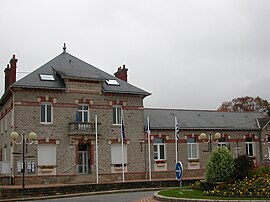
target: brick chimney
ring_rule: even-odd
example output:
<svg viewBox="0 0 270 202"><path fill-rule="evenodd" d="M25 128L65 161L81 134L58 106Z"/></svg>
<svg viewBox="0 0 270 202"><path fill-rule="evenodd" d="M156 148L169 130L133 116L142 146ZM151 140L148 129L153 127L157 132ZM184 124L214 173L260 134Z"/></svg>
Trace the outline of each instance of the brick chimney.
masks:
<svg viewBox="0 0 270 202"><path fill-rule="evenodd" d="M9 64L8 64L4 71L5 75L5 91L6 91L10 84L10 71Z"/></svg>
<svg viewBox="0 0 270 202"><path fill-rule="evenodd" d="M12 59L10 61L10 65L7 65L7 66L4 71L5 75L5 90L7 90L9 86L15 82L16 82L16 75L17 61L18 61L15 57L15 55L13 55Z"/></svg>
<svg viewBox="0 0 270 202"><path fill-rule="evenodd" d="M16 83L16 75L17 61L18 61L15 57L15 55L13 55L12 59L10 61L10 85L14 83L15 81Z"/></svg>
<svg viewBox="0 0 270 202"><path fill-rule="evenodd" d="M118 70L115 74L114 72L115 77L116 77L126 82L127 82L127 75L128 77L127 73L128 69L125 68L125 66L124 64L122 68L121 65L118 69Z"/></svg>

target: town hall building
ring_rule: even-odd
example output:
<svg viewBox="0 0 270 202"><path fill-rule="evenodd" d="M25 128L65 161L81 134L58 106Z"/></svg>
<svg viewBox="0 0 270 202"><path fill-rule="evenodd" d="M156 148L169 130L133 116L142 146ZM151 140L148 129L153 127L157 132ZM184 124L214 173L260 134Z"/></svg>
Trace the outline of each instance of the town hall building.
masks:
<svg viewBox="0 0 270 202"><path fill-rule="evenodd" d="M68 53L65 46L62 53L16 82L17 60L14 54L5 70L5 91L0 101L0 175L10 176L18 183L24 174L27 183L70 183L97 182L97 179L103 182L122 181L125 173L125 180L143 180L169 178L174 178L175 161L179 160L183 163L186 177L197 179L203 178L206 161L213 148L217 146L226 146L237 156L245 154L258 163L269 157L269 147L270 133L269 118L257 112L250 113L244 112L221 112L205 110L160 109L144 108L144 98L151 95L150 93L133 85L128 82L128 70L125 66L119 67L114 75L109 74L98 68L91 65ZM179 139L175 139L175 117L177 117L179 128ZM21 140L24 136L26 141L24 153ZM11 139L10 134L17 134L18 139ZM34 141L30 139L33 132L37 135ZM123 130L125 136L123 140ZM150 144L150 154L148 148Z"/></svg>

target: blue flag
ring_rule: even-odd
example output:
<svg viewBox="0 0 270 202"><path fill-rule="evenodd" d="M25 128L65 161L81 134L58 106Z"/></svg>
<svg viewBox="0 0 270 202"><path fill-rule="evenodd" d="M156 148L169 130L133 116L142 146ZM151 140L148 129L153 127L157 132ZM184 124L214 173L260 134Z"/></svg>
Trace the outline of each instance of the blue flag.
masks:
<svg viewBox="0 0 270 202"><path fill-rule="evenodd" d="M76 124L80 123L79 122L79 113L77 109L76 114Z"/></svg>
<svg viewBox="0 0 270 202"><path fill-rule="evenodd" d="M125 135L124 122L122 117L121 129L121 133L122 139L125 139L126 138Z"/></svg>

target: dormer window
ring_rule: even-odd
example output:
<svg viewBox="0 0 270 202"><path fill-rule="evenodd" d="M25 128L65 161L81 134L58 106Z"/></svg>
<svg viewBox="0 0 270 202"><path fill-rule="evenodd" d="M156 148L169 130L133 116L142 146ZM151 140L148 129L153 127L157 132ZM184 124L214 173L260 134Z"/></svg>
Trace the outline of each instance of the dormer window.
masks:
<svg viewBox="0 0 270 202"><path fill-rule="evenodd" d="M117 80L113 79L108 79L110 80L106 80L106 83L109 85L115 85L119 86L119 84Z"/></svg>
<svg viewBox="0 0 270 202"><path fill-rule="evenodd" d="M55 81L55 79L53 75L49 74L41 74L39 75L41 80L46 81Z"/></svg>

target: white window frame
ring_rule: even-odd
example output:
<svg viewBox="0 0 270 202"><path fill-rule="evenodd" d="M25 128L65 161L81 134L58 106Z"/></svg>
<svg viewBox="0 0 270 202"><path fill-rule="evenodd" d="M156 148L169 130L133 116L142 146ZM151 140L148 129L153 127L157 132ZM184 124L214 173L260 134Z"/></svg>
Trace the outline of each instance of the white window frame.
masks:
<svg viewBox="0 0 270 202"><path fill-rule="evenodd" d="M199 155L198 146L197 139L192 137L192 138L187 138L187 151L188 159L199 159ZM195 147L196 154L193 154L193 147ZM194 142L189 142L189 139L192 140L194 140Z"/></svg>
<svg viewBox="0 0 270 202"><path fill-rule="evenodd" d="M255 155L255 147L254 143L253 138L246 138L246 142L245 141L246 147L246 155L249 157L254 157ZM253 155L250 155L251 151L250 153L250 145L253 153ZM247 141L248 140L252 139L251 140L253 141Z"/></svg>
<svg viewBox="0 0 270 202"><path fill-rule="evenodd" d="M163 138L155 138L154 140L154 160L166 160L166 146L165 139ZM162 149L161 149L163 146L164 155L163 153L164 157L165 158L161 158L161 153ZM163 142L155 142L156 141L160 141L160 140Z"/></svg>
<svg viewBox="0 0 270 202"><path fill-rule="evenodd" d="M111 164L113 165L118 164L118 165L122 164L122 148L121 144L112 144L111 147ZM127 145L125 144L124 143L123 148L124 164L127 164L128 161L127 156Z"/></svg>
<svg viewBox="0 0 270 202"><path fill-rule="evenodd" d="M121 125L122 108L121 106L113 106L113 112L112 116L113 114L113 118L112 122L113 120L113 125Z"/></svg>
<svg viewBox="0 0 270 202"><path fill-rule="evenodd" d="M81 119L82 120L78 122L80 122L87 123L85 122L89 122L90 118L89 107L89 105L85 104L79 104L78 109L79 117L81 117ZM85 117L85 113L87 113L86 118ZM84 107L87 107L87 109L84 109ZM81 109L79 108L82 107ZM81 114L81 116L79 115ZM85 120L86 119L88 120Z"/></svg>
<svg viewBox="0 0 270 202"><path fill-rule="evenodd" d="M52 103L48 102L43 102L42 104L41 102L40 109L40 123L45 124L52 124L53 122L53 107ZM51 108L51 121L48 121L48 117L47 112L48 111L47 108L49 105ZM44 121L42 121L42 106L45 106L44 113Z"/></svg>

